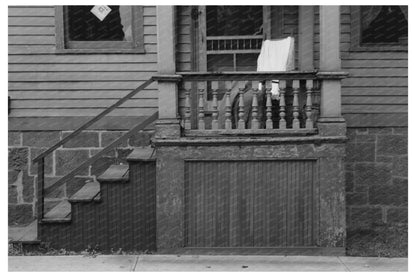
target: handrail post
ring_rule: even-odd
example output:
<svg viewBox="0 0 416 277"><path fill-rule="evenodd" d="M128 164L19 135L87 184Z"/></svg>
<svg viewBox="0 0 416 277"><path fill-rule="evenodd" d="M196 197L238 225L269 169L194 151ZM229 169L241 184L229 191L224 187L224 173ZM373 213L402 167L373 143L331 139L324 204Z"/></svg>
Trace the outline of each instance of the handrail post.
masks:
<svg viewBox="0 0 416 277"><path fill-rule="evenodd" d="M37 192L36 207L37 215L36 215L38 223L40 223L43 218L44 212L44 170L45 166L44 165L45 159L43 156L41 159L37 161L37 168L38 172L37 179Z"/></svg>

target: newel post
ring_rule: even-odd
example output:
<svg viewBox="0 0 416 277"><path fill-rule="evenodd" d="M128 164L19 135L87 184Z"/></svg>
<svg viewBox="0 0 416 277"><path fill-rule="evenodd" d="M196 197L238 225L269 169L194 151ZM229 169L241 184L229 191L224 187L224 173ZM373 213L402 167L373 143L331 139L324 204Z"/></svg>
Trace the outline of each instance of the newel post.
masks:
<svg viewBox="0 0 416 277"><path fill-rule="evenodd" d="M341 72L340 47L340 6L320 6L319 12L320 14L320 49L319 72L317 75L321 80L321 92L320 115L318 122L318 127L320 135L326 136L339 135L345 135L346 131L345 121L341 114L341 79L347 76L346 72Z"/></svg>
<svg viewBox="0 0 416 277"><path fill-rule="evenodd" d="M181 77L175 75L176 70L175 63L175 19L174 6L167 6L161 5L157 7L157 43L158 49L157 53L158 63L158 76L154 77L158 84L158 103L159 119L155 127L156 131L155 138L175 138L180 136L180 126L178 112L178 88L177 84Z"/></svg>

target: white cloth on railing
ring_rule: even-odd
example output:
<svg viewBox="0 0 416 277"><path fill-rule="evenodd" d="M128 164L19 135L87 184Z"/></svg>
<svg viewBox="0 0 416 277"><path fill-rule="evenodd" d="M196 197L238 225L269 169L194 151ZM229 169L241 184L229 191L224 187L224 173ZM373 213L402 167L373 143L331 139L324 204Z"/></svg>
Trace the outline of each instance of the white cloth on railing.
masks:
<svg viewBox="0 0 416 277"><path fill-rule="evenodd" d="M260 54L257 60L257 71L288 71L294 69L294 38L289 36L289 37L281 39L267 40L263 41L263 42ZM278 99L279 93L278 80L273 80L272 85L272 90L271 90L273 98ZM262 84L260 84L258 89L262 89Z"/></svg>

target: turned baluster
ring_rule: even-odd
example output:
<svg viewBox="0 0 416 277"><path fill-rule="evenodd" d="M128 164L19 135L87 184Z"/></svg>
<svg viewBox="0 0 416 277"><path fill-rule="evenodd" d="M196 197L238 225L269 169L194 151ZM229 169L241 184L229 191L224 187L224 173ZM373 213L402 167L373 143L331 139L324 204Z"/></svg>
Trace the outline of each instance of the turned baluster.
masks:
<svg viewBox="0 0 416 277"><path fill-rule="evenodd" d="M230 98L231 94L231 88L232 84L231 81L227 81L226 83L225 108L225 129L230 130L232 129L231 112L231 102Z"/></svg>
<svg viewBox="0 0 416 277"><path fill-rule="evenodd" d="M199 96L198 113L198 129L200 130L204 130L205 128L205 122L204 117L205 113L204 108L204 98L205 86L205 82L198 82L198 92Z"/></svg>
<svg viewBox="0 0 416 277"><path fill-rule="evenodd" d="M272 82L270 81L266 81L266 118L267 116L266 123L266 129L273 129L272 112L272 102L271 98L272 92L271 94L272 86Z"/></svg>
<svg viewBox="0 0 416 277"><path fill-rule="evenodd" d="M185 96L185 112L184 123L184 127L186 130L190 130L191 128L191 109L190 98L191 86L191 82L184 82Z"/></svg>
<svg viewBox="0 0 416 277"><path fill-rule="evenodd" d="M238 119L239 117L238 124L238 129L245 129L244 112L244 96L245 82L240 82L242 81L238 82L239 96L239 108Z"/></svg>
<svg viewBox="0 0 416 277"><path fill-rule="evenodd" d="M305 128L309 129L313 128L313 123L311 118L312 114L312 94L313 84L313 80L307 80L306 83L306 92L307 96L306 103L306 119Z"/></svg>
<svg viewBox="0 0 416 277"><path fill-rule="evenodd" d="M253 81L252 84L253 97L252 100L252 112L251 129L259 129L258 110L258 94L259 88L258 90L259 84L259 82L257 81Z"/></svg>
<svg viewBox="0 0 416 277"><path fill-rule="evenodd" d="M294 80L293 83L292 87L293 89L293 119L292 128L295 129L299 129L300 127L300 123L298 118L299 116L299 102L298 98L299 90L299 80Z"/></svg>
<svg viewBox="0 0 416 277"><path fill-rule="evenodd" d="M285 109L286 111L285 99L286 81L284 80L279 80L279 97L280 101L279 102L280 108L279 112L280 110L279 117L280 115L279 125L279 129L286 129L286 122L285 115L286 117Z"/></svg>
<svg viewBox="0 0 416 277"><path fill-rule="evenodd" d="M218 91L218 81L212 81L211 84L213 98L212 105L212 128L213 130L217 130L219 128L218 117L218 101L217 97Z"/></svg>

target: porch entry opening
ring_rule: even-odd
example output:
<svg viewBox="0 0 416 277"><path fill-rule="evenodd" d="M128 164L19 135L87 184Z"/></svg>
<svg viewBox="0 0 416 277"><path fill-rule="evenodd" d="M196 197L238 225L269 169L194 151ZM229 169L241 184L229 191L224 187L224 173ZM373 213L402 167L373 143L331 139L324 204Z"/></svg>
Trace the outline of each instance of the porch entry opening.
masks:
<svg viewBox="0 0 416 277"><path fill-rule="evenodd" d="M213 72L224 71L256 71L257 59L262 45L263 35L263 6L206 6L206 42L207 64L207 71Z"/></svg>
<svg viewBox="0 0 416 277"><path fill-rule="evenodd" d="M318 210L319 188L317 178L317 160L266 160L244 161L215 161L185 161L185 247L311 247L316 245L318 230Z"/></svg>

